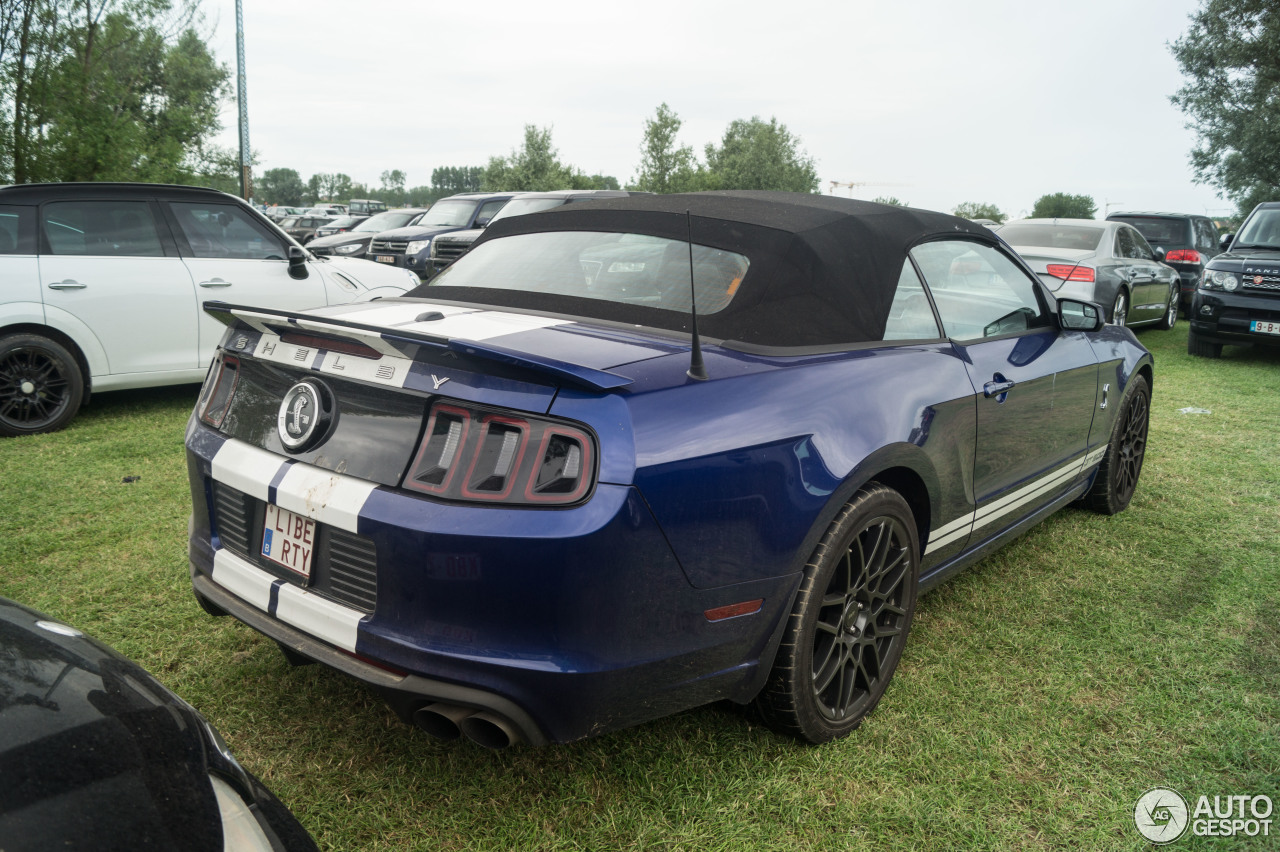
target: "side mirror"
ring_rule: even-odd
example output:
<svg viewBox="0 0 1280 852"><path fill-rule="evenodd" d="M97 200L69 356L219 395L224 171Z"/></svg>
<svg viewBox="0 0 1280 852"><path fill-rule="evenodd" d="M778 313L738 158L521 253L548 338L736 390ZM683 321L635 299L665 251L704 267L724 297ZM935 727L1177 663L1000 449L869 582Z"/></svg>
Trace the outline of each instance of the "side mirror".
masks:
<svg viewBox="0 0 1280 852"><path fill-rule="evenodd" d="M1235 237L1234 233L1223 234L1220 240L1219 247L1224 252L1228 251Z"/></svg>
<svg viewBox="0 0 1280 852"><path fill-rule="evenodd" d="M292 278L301 280L309 277L309 271L306 264L307 258L307 252L302 248L292 244L288 249L288 264L289 274Z"/></svg>
<svg viewBox="0 0 1280 852"><path fill-rule="evenodd" d="M1093 303L1064 298L1058 300L1058 317L1060 327L1065 330L1076 330L1094 332L1101 330L1104 325L1103 313L1101 308Z"/></svg>
<svg viewBox="0 0 1280 852"><path fill-rule="evenodd" d="M1154 257L1157 262L1164 262L1167 255L1166 250L1162 247L1158 246L1154 248Z"/></svg>

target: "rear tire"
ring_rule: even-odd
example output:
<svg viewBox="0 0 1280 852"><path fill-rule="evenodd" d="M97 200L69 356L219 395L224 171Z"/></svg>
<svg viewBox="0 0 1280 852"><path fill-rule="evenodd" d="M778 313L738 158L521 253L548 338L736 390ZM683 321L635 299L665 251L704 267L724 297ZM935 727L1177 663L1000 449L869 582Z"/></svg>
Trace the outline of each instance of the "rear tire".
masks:
<svg viewBox="0 0 1280 852"><path fill-rule="evenodd" d="M918 594L919 541L912 511L900 494L877 483L869 483L841 510L816 548L805 571L772 671L755 704L771 729L814 744L828 741L850 734L874 708L886 690L905 646Z"/></svg>
<svg viewBox="0 0 1280 852"><path fill-rule="evenodd" d="M7 437L53 432L64 428L79 410L84 397L84 378L74 356L58 342L38 334L19 333L0 337L0 436Z"/></svg>
<svg viewBox="0 0 1280 852"><path fill-rule="evenodd" d="M1103 514L1112 515L1124 510L1129 504L1136 489L1145 455L1150 411L1150 390L1146 378L1136 374L1131 379L1123 399L1121 411L1113 427L1110 442L1085 501L1090 509Z"/></svg>
<svg viewBox="0 0 1280 852"><path fill-rule="evenodd" d="M1209 342L1202 339L1193 331L1189 331L1187 342L1187 350L1190 355L1199 357L1212 358L1220 358L1222 350L1222 344Z"/></svg>
<svg viewBox="0 0 1280 852"><path fill-rule="evenodd" d="M1171 294L1164 316L1155 327L1160 330L1170 330L1175 327L1178 318L1180 297L1179 291L1175 288Z"/></svg>
<svg viewBox="0 0 1280 852"><path fill-rule="evenodd" d="M1122 287L1118 293L1112 307L1110 323L1122 327L1126 325L1127 320L1128 300L1126 291Z"/></svg>

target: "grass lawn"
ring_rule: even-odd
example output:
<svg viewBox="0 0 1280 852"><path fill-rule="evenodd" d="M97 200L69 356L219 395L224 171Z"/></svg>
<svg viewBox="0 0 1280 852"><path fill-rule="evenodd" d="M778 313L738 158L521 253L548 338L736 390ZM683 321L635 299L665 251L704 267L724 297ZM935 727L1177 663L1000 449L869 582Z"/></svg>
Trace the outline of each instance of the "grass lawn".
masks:
<svg viewBox="0 0 1280 852"><path fill-rule="evenodd" d="M1149 451L1132 507L1111 519L1070 508L922 600L906 654L884 701L861 729L845 740L813 749L779 738L726 706L708 707L570 746L488 752L464 742L444 744L398 722L373 694L343 675L317 667L290 668L272 642L233 620L207 618L190 595L185 552L188 499L182 435L196 387L102 394L63 433L0 442L0 592L80 627L136 659L217 725L245 766L265 779L327 850L421 850L1146 849L1131 821L1134 802L1150 786L1170 786L1189 797L1264 793L1280 804L1280 351L1228 349L1221 360L1191 359L1185 352L1186 322L1171 331L1139 333L1156 358ZM1181 839L1169 848L1280 849L1280 811L1270 839Z"/></svg>

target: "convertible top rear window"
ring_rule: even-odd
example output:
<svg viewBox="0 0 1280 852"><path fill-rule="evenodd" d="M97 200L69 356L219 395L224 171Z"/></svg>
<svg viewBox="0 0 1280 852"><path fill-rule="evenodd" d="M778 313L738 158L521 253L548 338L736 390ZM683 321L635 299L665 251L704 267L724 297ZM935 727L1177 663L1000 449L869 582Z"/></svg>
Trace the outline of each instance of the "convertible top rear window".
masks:
<svg viewBox="0 0 1280 852"><path fill-rule="evenodd" d="M699 314L715 314L729 305L747 273L749 260L740 254L695 244L691 256L688 242L638 234L567 231L518 235L484 243L435 278L435 286L475 287L579 297L688 313L691 308L690 270Z"/></svg>

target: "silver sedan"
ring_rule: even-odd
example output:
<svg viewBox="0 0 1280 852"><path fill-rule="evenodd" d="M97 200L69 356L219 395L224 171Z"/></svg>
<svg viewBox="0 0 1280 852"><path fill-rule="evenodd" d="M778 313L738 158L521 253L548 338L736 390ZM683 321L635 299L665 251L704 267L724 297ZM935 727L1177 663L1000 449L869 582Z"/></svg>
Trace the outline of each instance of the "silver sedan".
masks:
<svg viewBox="0 0 1280 852"><path fill-rule="evenodd" d="M1178 272L1163 262L1163 249L1153 249L1136 229L1122 222L1079 219L1023 219L1007 223L994 230L1030 265L1056 297L1067 297L1096 303L1103 307L1111 324L1135 326L1153 324L1162 329L1172 328L1178 318Z"/></svg>

